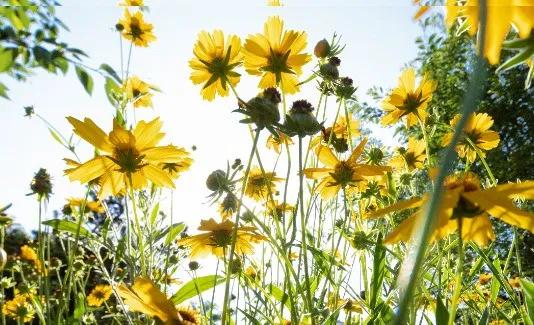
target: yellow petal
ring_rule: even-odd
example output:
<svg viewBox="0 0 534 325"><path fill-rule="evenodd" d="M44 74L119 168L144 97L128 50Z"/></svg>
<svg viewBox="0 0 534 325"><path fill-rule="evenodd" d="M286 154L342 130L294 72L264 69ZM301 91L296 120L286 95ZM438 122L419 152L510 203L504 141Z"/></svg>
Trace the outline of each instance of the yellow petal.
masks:
<svg viewBox="0 0 534 325"><path fill-rule="evenodd" d="M304 175L308 178L313 179L318 179L326 177L330 175L333 171L333 169L329 168L308 168L303 170Z"/></svg>
<svg viewBox="0 0 534 325"><path fill-rule="evenodd" d="M100 156L92 159L88 161L73 169L69 169L66 174L71 181L79 181L83 184L87 183L101 176L116 167L117 167L115 163L109 159L105 157Z"/></svg>
<svg viewBox="0 0 534 325"><path fill-rule="evenodd" d="M365 146L368 140L367 138L364 138L354 149L350 156L348 160L350 163L355 164L363 152L365 148Z"/></svg>
<svg viewBox="0 0 534 325"><path fill-rule="evenodd" d="M393 212L400 211L411 208L417 208L421 206L423 202L422 198L412 198L412 199L401 201L394 204L386 208L382 209L372 212L368 215L370 218L374 218L382 216Z"/></svg>
<svg viewBox="0 0 534 325"><path fill-rule="evenodd" d="M335 155L331 150L330 148L321 145L320 147L319 145L315 151L317 157L321 163L328 167L334 168L339 162L338 158Z"/></svg>
<svg viewBox="0 0 534 325"><path fill-rule="evenodd" d="M83 139L94 146L98 149L109 153L113 151L113 147L110 142L106 133L100 128L89 118L85 118L83 122L75 118L71 117L67 117L67 119L74 128L74 132Z"/></svg>

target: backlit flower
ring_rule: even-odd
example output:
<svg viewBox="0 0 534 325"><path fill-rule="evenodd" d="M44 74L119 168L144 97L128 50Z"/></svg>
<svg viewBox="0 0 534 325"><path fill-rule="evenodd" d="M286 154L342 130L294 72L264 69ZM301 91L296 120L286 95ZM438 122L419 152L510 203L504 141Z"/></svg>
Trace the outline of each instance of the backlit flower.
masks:
<svg viewBox="0 0 534 325"><path fill-rule="evenodd" d="M133 77L128 78L124 84L123 89L128 100L132 103L135 108L144 107L152 107L152 100L151 85L143 81L136 76L131 76Z"/></svg>
<svg viewBox="0 0 534 325"><path fill-rule="evenodd" d="M354 192L358 191L358 186L361 182L365 181L367 177L382 175L392 169L388 167L363 164L358 162L363 151L368 139L364 139L353 151L349 158L345 160L338 159L329 147L320 146L315 150L318 160L326 166L319 168L308 168L303 171L306 177L312 179L319 179L321 180L317 187L317 191L319 191L323 199L330 199L335 197L339 191L343 188L349 192Z"/></svg>
<svg viewBox="0 0 534 325"><path fill-rule="evenodd" d="M32 321L35 315L35 311L31 303L25 295L15 296L12 300L7 301L3 304L2 309L3 314L13 319L14 320L19 321L19 320L23 323L27 323Z"/></svg>
<svg viewBox="0 0 534 325"><path fill-rule="evenodd" d="M132 15L128 9L125 9L124 16L119 22L119 24L122 28L121 32L123 37L133 42L134 45L142 47L147 47L149 43L157 39L153 33L153 25L144 21L143 13L141 11L137 11Z"/></svg>
<svg viewBox="0 0 534 325"><path fill-rule="evenodd" d="M332 130L337 138L349 139L350 140L360 135L359 128L359 122L353 118L352 114L348 114L348 119L344 116L339 117L332 127Z"/></svg>
<svg viewBox="0 0 534 325"><path fill-rule="evenodd" d="M237 209L238 202L236 197L232 194L228 194L223 200L220 205L218 211L221 216L223 220L226 220L236 213Z"/></svg>
<svg viewBox="0 0 534 325"><path fill-rule="evenodd" d="M436 82L430 79L425 75L421 80L418 86L416 86L416 76L414 68L408 68L402 72L398 87L394 89L382 104L383 109L386 111L386 115L382 117L381 122L384 125L388 125L393 124L405 117L408 128L416 124L419 119L425 121L427 114L426 109L429 103L432 98L432 94L436 87Z"/></svg>
<svg viewBox="0 0 534 325"><path fill-rule="evenodd" d="M72 211L73 210L77 211L80 210L83 206L85 209L84 213L90 212L99 213L103 213L106 211L100 202L101 201L97 201L87 200L83 198L71 198L69 199L68 200L68 205Z"/></svg>
<svg viewBox="0 0 534 325"><path fill-rule="evenodd" d="M474 113L469 117L464 129L464 137L457 145L455 149L460 157L465 158L470 162L474 162L477 155L477 148L479 154L485 157L484 151L490 150L497 147L500 141L500 137L498 133L488 129L490 129L494 122L490 115L484 113ZM444 136L443 141L443 145L446 146L450 143L453 137L453 133L451 132ZM461 118L461 115L456 115L450 122L451 127L454 128Z"/></svg>
<svg viewBox="0 0 534 325"><path fill-rule="evenodd" d="M302 67L311 60L311 56L305 53L301 53L305 48L307 44L307 36L305 32L290 30L284 31L284 22L278 17L269 17L264 25L264 32L248 36L244 45L244 63L247 73L254 75L261 76L259 87L263 89L271 87L281 86L283 91L291 94L296 93L299 89L298 82L298 78L302 73Z"/></svg>
<svg viewBox="0 0 534 325"><path fill-rule="evenodd" d="M530 0L509 0L505 1L499 0L488 0L486 6L487 16L486 21L485 41L483 53L491 65L499 63L502 45L512 26L516 28L521 38L526 38L530 35L531 31L534 26L534 3ZM471 36L475 36L479 28L479 4L478 0L467 0L463 6L459 6L459 1L455 0L446 0L447 16L446 21L449 27L453 24L458 17L465 17L468 25L468 31Z"/></svg>
<svg viewBox="0 0 534 325"><path fill-rule="evenodd" d="M278 132L278 137L273 136L275 135L270 134L267 140L266 145L267 149L269 149L273 150L280 155L281 151L282 145L290 145L294 144L293 140L289 136L284 133L280 132Z"/></svg>
<svg viewBox="0 0 534 325"><path fill-rule="evenodd" d="M164 164L178 164L189 158L187 151L172 145L162 146L156 146L165 135L160 131L162 122L157 118L149 122L140 121L133 130L128 130L114 121L113 131L107 134L95 124L92 120L87 118L83 122L72 117L67 117L68 121L73 125L76 134L91 144L99 151L99 155L77 167L70 168L65 171L71 181L79 181L83 184L99 178L100 187L99 196L114 195L121 193L128 185L135 189L145 188L149 181L158 186L174 188L174 183L168 173L163 170Z"/></svg>
<svg viewBox="0 0 534 325"><path fill-rule="evenodd" d="M245 191L245 195L257 201L263 200L276 193L276 186L275 182L279 182L285 179L276 177L276 172L267 172L263 173L259 167L253 167L250 171L247 179Z"/></svg>
<svg viewBox="0 0 534 325"><path fill-rule="evenodd" d="M235 35L227 35L226 41L222 30L214 30L211 34L205 31L200 32L196 43L193 50L194 56L188 63L192 70L190 78L194 84L203 84L201 92L203 98L209 101L213 100L217 94L223 97L229 95L229 87L235 87L240 80L240 74L233 70L240 65L242 60L241 47L241 42L239 37Z"/></svg>
<svg viewBox="0 0 534 325"><path fill-rule="evenodd" d="M280 219L282 219L286 213L287 212L293 212L294 208L293 206L287 203L280 202L276 200L268 200L266 204L266 211L268 215L272 217L276 217Z"/></svg>
<svg viewBox="0 0 534 325"><path fill-rule="evenodd" d="M99 307L105 302L109 299L112 293L112 287L109 285L96 285L87 297L87 302L88 306L95 307Z"/></svg>
<svg viewBox="0 0 534 325"><path fill-rule="evenodd" d="M201 220L201 226L197 229L204 232L202 233L184 238L179 240L179 245L190 247L190 258L202 257L211 254L222 258L232 242L232 236L234 224L231 220L227 220L218 224L213 218L208 220ZM237 237L235 240L235 250L237 255L247 255L254 253L253 245L265 239L265 237L256 232L256 227L240 226L237 231Z"/></svg>
<svg viewBox="0 0 534 325"><path fill-rule="evenodd" d="M470 172L463 174L449 176L444 183L444 195L437 213L436 226L431 236L432 240L440 239L458 231L459 223L461 221L462 238L467 241L472 241L481 246L486 246L490 240L494 240L495 236L489 216L497 218L509 224L529 231L534 233L534 214L518 209L513 202L512 198L534 199L534 181L527 181L515 184L504 184L482 190L478 176ZM385 243L394 243L400 241L409 241L421 220L422 214L419 210L399 224L385 239ZM399 202L371 214L372 218L393 212L413 208L419 208L429 200L429 195L422 197Z"/></svg>
<svg viewBox="0 0 534 325"><path fill-rule="evenodd" d="M144 4L144 0L125 0L119 4L121 5L119 6L143 6Z"/></svg>
<svg viewBox="0 0 534 325"><path fill-rule="evenodd" d="M413 138L409 138L407 148L402 147L397 149L396 153L390 161L390 165L398 170L402 170L406 169L410 171L423 168L426 157L425 150L426 152L426 146L424 141L415 139Z"/></svg>

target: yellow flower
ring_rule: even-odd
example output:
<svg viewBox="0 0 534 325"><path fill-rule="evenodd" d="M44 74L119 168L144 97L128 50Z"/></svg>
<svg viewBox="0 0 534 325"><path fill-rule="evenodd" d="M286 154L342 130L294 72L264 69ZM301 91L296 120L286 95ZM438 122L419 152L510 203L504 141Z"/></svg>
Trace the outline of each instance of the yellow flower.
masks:
<svg viewBox="0 0 534 325"><path fill-rule="evenodd" d="M85 212L91 212L98 213L100 214L105 212L105 210L100 201L94 201L86 200L82 198L69 198L68 201L68 205L72 210L77 209L77 210L81 209L83 205L85 208Z"/></svg>
<svg viewBox="0 0 534 325"><path fill-rule="evenodd" d="M166 296L150 279L142 277L137 277L131 289L124 284L122 284L116 289L118 294L124 299L124 303L128 306L130 310L143 313L149 316L158 318L166 325L184 324L185 325L194 325L201 324L200 320L200 316L198 312L190 308L177 306L170 300Z"/></svg>
<svg viewBox="0 0 534 325"><path fill-rule="evenodd" d="M258 167L253 167L250 171L248 177L245 189L245 194L249 197L257 201L268 198L270 195L274 195L276 192L276 187L275 182L278 182L284 180L283 178L277 178L275 172L270 172L262 173L262 170Z"/></svg>
<svg viewBox="0 0 534 325"><path fill-rule="evenodd" d="M357 191L359 183L363 181L368 177L381 175L392 169L388 167L361 164L357 162L363 152L367 139L365 138L353 151L350 157L346 160L339 160L328 147L320 146L316 149L317 158L327 167L319 168L308 168L303 171L306 177L312 179L322 179L317 188L323 199L329 199L334 198L343 187L349 192Z"/></svg>
<svg viewBox="0 0 534 325"><path fill-rule="evenodd" d="M203 98L209 101L214 100L216 93L225 98L229 93L229 87L235 87L240 80L240 75L233 70L240 65L242 60L241 47L241 42L239 37L235 35L228 35L225 42L224 33L220 30L214 30L212 34L205 31L200 32L196 43L193 50L194 56L188 63L192 70L190 78L194 84L204 84L201 93Z"/></svg>
<svg viewBox="0 0 534 325"><path fill-rule="evenodd" d="M304 31L299 32L292 30L283 31L284 23L280 18L276 17L269 17L264 25L264 32L248 36L244 45L244 64L247 72L253 75L262 76L259 84L259 88L263 89L276 86L281 84L282 90L291 94L296 93L299 89L297 77L302 74L302 67L311 60L311 56L305 53L301 53L305 48L307 44L307 35Z"/></svg>
<svg viewBox="0 0 534 325"><path fill-rule="evenodd" d="M157 39L153 33L153 25L144 21L143 14L141 11L137 11L132 15L129 10L125 9L124 16L119 22L119 25L123 27L121 32L123 37L133 42L134 45L142 47L147 47L149 43Z"/></svg>
<svg viewBox="0 0 534 325"><path fill-rule="evenodd" d="M253 280L257 280L259 279L259 275L257 271L254 267L249 265L245 270L244 272L246 276Z"/></svg>
<svg viewBox="0 0 534 325"><path fill-rule="evenodd" d="M266 211L268 215L272 217L283 218L286 212L291 212L295 209L294 208L293 206L287 203L281 203L276 200L268 200L266 204Z"/></svg>
<svg viewBox="0 0 534 325"><path fill-rule="evenodd" d="M127 186L136 189L144 188L150 180L154 185L174 188L173 180L163 169L165 164L179 164L189 159L187 151L172 145L162 146L156 146L165 135L160 130L163 123L157 118L149 122L140 121L132 131L125 129L114 120L113 130L108 135L90 119L86 118L83 122L72 117L67 117L68 121L73 125L75 133L91 144L99 151L99 155L77 167L68 168L65 172L69 177L71 181L77 180L84 184L99 178L100 189L99 197L118 194L124 191Z"/></svg>
<svg viewBox="0 0 534 325"><path fill-rule="evenodd" d="M360 303L354 300L350 299L343 299L337 295L331 292L329 294L328 292L327 304L328 308L332 310L336 310L340 308L342 308L347 312L351 312L362 313L363 309Z"/></svg>
<svg viewBox="0 0 534 325"><path fill-rule="evenodd" d="M267 0L267 5L270 6L281 6L283 5L280 0Z"/></svg>
<svg viewBox="0 0 534 325"><path fill-rule="evenodd" d="M474 162L477 155L477 150L466 140L468 139L475 145L482 157L486 157L484 151L493 149L497 147L500 141L500 137L497 132L489 130L495 121L486 113L474 113L469 117L464 129L464 133L465 137L455 148L460 157L466 158L468 162ZM447 146L453 138L453 131L444 136L442 145ZM451 127L454 128L461 118L461 115L456 115L450 122Z"/></svg>
<svg viewBox="0 0 534 325"><path fill-rule="evenodd" d="M126 80L123 86L123 90L125 93L127 99L132 102L135 108L144 107L152 107L152 98L153 94L150 92L151 88L151 85L143 81L136 76L132 76Z"/></svg>
<svg viewBox="0 0 534 325"><path fill-rule="evenodd" d="M118 5L123 6L140 6L138 7L144 6L144 0L125 0Z"/></svg>
<svg viewBox="0 0 534 325"><path fill-rule="evenodd" d="M430 10L430 6L426 5L421 5L421 0L413 0L413 4L418 6L418 10L414 16L413 18L414 20L418 20L423 16Z"/></svg>
<svg viewBox="0 0 534 325"><path fill-rule="evenodd" d="M348 114L348 119L344 116L339 117L331 129L334 133L337 138L347 139L351 139L356 137L360 135L359 126L359 122L354 119L353 118L352 114Z"/></svg>
<svg viewBox="0 0 534 325"><path fill-rule="evenodd" d="M534 233L534 214L518 209L513 203L512 198L534 199L534 181L527 181L515 184L505 184L486 189L481 188L479 179L474 173L468 173L448 176L444 184L444 195L437 213L436 227L431 237L432 241L443 238L458 231L459 222L461 222L462 238L467 241L472 241L481 246L486 246L490 240L494 240L495 236L489 216L490 215L512 225ZM394 243L400 241L409 241L416 228L420 224L422 215L420 210L402 222L384 239L385 243ZM429 200L429 195L419 198L415 198L397 203L371 214L373 218L393 212L413 208L419 208Z"/></svg>
<svg viewBox="0 0 534 325"><path fill-rule="evenodd" d="M87 302L88 306L95 307L99 307L105 302L109 299L112 293L112 287L109 285L96 285L92 290L90 294L87 297Z"/></svg>
<svg viewBox="0 0 534 325"><path fill-rule="evenodd" d="M502 44L509 32L512 25L516 28L521 38L526 38L530 35L531 31L534 26L534 2L531 0L509 0L505 1L499 0L487 0L487 9L486 38L483 53L491 65L499 63ZM471 36L475 35L479 28L479 13L478 0L467 0L463 6L458 6L458 0L447 0L447 15L446 22L450 27L458 17L465 17L469 28L468 31Z"/></svg>
<svg viewBox="0 0 534 325"><path fill-rule="evenodd" d="M397 149L397 153L391 160L389 164L393 167L399 170L407 169L409 171L416 169L422 169L424 165L426 158L426 153L425 155L426 147L425 142L421 140L417 140L413 138L409 138L407 148L402 147Z"/></svg>
<svg viewBox="0 0 534 325"><path fill-rule="evenodd" d="M492 274L486 273L482 273L484 274L480 274L479 279L479 283L480 285L484 285L490 282L492 278Z"/></svg>
<svg viewBox="0 0 534 325"><path fill-rule="evenodd" d="M35 311L32 305L27 299L26 295L19 295L21 296L16 296L11 300L5 302L2 307L3 314L15 320L19 320L25 323L31 322L34 319Z"/></svg>
<svg viewBox="0 0 534 325"><path fill-rule="evenodd" d="M228 219L233 215L236 213L238 204L237 199L234 195L230 194L224 198L219 207L218 211L221 216L223 220L223 221Z"/></svg>
<svg viewBox="0 0 534 325"><path fill-rule="evenodd" d="M512 288L520 289L521 287L521 282L519 277L515 277L513 278L508 280L508 282Z"/></svg>
<svg viewBox="0 0 534 325"><path fill-rule="evenodd" d="M381 118L381 123L384 125L394 124L402 118L406 116L406 121L408 128L416 124L419 119L425 121L427 114L426 109L429 103L432 98L432 94L436 88L436 82L429 79L425 74L416 88L416 77L414 68L408 68L402 72L398 87L393 90L386 100L382 102L382 106L387 114Z"/></svg>
<svg viewBox="0 0 534 325"><path fill-rule="evenodd" d="M218 257L223 257L226 251L229 247L231 243L234 224L231 220L227 220L218 224L214 219L201 220L201 224L198 230L205 232L179 240L179 246L180 244L191 248L190 258L202 257L211 253ZM243 226L238 227L235 248L236 254L241 255L254 253L253 244L257 243L265 239L265 237L257 233L255 227L248 227Z"/></svg>
<svg viewBox="0 0 534 325"><path fill-rule="evenodd" d="M294 143L291 137L290 137L284 133L280 132L278 132L278 137L273 136L275 135L270 134L267 140L266 145L267 149L271 149L275 151L278 154L282 153L281 152L282 145L286 145L284 144L290 145L294 144Z"/></svg>
<svg viewBox="0 0 534 325"><path fill-rule="evenodd" d="M20 247L20 258L23 260L34 263L37 262L39 262L39 259L37 254L34 249L28 246L28 245L24 245Z"/></svg>

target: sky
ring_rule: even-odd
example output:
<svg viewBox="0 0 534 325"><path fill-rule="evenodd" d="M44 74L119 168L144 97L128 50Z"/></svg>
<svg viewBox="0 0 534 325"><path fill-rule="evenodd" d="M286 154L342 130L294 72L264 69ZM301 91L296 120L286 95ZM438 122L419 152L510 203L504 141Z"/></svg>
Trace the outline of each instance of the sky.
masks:
<svg viewBox="0 0 534 325"><path fill-rule="evenodd" d="M206 204L209 193L204 184L209 172L224 168L236 158L246 159L251 142L247 128L237 122L241 117L231 111L237 107L233 98L217 99L212 102L203 101L200 95L200 87L190 83L188 63L198 32L204 30L222 29L225 33L236 33L244 39L248 34L262 31L264 22L270 15L279 15L285 22L287 28L306 31L308 35L308 51L312 52L316 42L324 38L329 39L335 31L347 45L341 56L341 75L350 76L359 88L357 94L361 101L367 100L366 91L373 86L380 86L386 89L394 87L401 71L416 55L415 39L422 31L412 19L415 9L408 0L376 1L336 1L286 0L283 7L266 7L262 2L252 5L250 1L202 1L146 1L150 8L145 19L154 24L157 40L147 48L133 48L130 73L158 86L162 91L154 96L154 109L137 110L137 120L148 120L160 116L164 123L163 129L167 134L163 144L169 143L189 149L193 146L198 147L191 155L195 161L191 169L178 180L174 192L175 218L195 227L201 218L216 217L216 207ZM23 107L33 105L36 111L68 138L73 133L65 117L91 118L106 131L111 130L113 109L105 97L102 78L94 73L95 85L92 97L85 92L72 70L65 77L39 72L24 84L2 79L9 87L10 102L0 98L0 115L2 119L0 155L0 206L13 203L9 213L28 230L37 228L38 206L35 197L27 195L33 174L40 168L46 168L53 177L54 189L44 217L51 218L54 210L60 210L68 197L84 195L83 187L78 183L72 183L62 174L65 167L62 157L72 158L66 150L53 140L43 122L38 119L24 117ZM105 62L120 71L120 54L119 39L113 28L124 10L103 0L82 4L73 0L64 0L56 15L68 25L71 31L62 33L63 40L72 46L83 49L90 57L85 62L88 66L96 67ZM242 98L251 98L257 93L258 77L244 76L236 89ZM305 99L317 104L318 95L311 83L298 96L288 96L288 104L297 99ZM391 129L375 129L375 134L387 145L393 146L398 143ZM260 141L268 167L274 160L274 153L265 150L265 134ZM80 142L82 160L91 159L91 149ZM332 102L328 109L330 119L335 108ZM167 190L164 195L167 199L171 192ZM309 76L309 68L304 74Z"/></svg>

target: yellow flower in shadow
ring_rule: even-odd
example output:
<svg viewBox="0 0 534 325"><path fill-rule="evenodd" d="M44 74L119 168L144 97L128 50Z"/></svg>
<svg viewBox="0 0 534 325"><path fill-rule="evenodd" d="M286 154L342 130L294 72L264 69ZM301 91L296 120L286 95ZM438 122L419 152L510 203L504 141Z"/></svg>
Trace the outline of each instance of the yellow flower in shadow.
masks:
<svg viewBox="0 0 534 325"><path fill-rule="evenodd" d="M30 302L25 295L20 295L15 297L11 300L6 301L2 306L2 310L3 314L17 321L21 321L23 323L27 323L32 321L35 315L35 310L33 306Z"/></svg>
<svg viewBox="0 0 534 325"><path fill-rule="evenodd" d="M409 138L407 148L401 147L397 149L396 154L392 158L388 164L398 170L405 170L412 171L415 169L423 169L426 158L426 146L424 141L415 139L413 138Z"/></svg>
<svg viewBox="0 0 534 325"><path fill-rule="evenodd" d="M205 100L212 101L217 94L222 97L228 96L230 87L235 87L240 80L240 74L233 70L240 65L242 60L241 47L241 42L239 37L235 35L228 35L225 41L224 33L220 30L214 30L211 34L205 31L200 32L196 43L193 50L194 56L189 62L189 65L192 70L190 77L191 81L195 84L203 84L201 95Z"/></svg>
<svg viewBox="0 0 534 325"><path fill-rule="evenodd" d="M206 256L209 254L222 258L232 242L232 236L234 225L233 221L227 220L219 223L212 219L207 220L201 220L201 226L197 229L204 232L202 233L178 240L179 245L190 247L191 252L189 257L193 259ZM254 253L253 245L266 239L266 238L258 233L256 227L244 226L239 226L237 230L237 236L235 246L235 252L239 255L247 255Z"/></svg>
<svg viewBox="0 0 534 325"><path fill-rule="evenodd" d="M264 89L281 85L282 91L292 94L298 92L299 88L298 83L298 78L302 73L302 67L311 60L311 55L302 52L305 48L307 44L307 36L304 31L284 30L284 21L280 18L276 16L268 18L264 25L264 32L248 36L244 45L244 63L246 71L250 74L260 76L259 88Z"/></svg>
<svg viewBox="0 0 534 325"><path fill-rule="evenodd" d="M246 184L245 191L245 195L257 201L268 199L269 195L276 195L276 183L285 180L282 178L276 177L276 172L267 172L263 173L260 167L254 167L250 170Z"/></svg>
<svg viewBox="0 0 534 325"><path fill-rule="evenodd" d="M124 13L124 17L120 20L118 24L122 28L121 32L122 36L128 40L132 41L134 45L142 47L148 47L148 44L157 39L153 33L153 25L144 21L143 13L141 11L137 11L132 15L128 9L125 9Z"/></svg>
<svg viewBox="0 0 534 325"><path fill-rule="evenodd" d="M534 199L534 181L526 181L521 183L500 185L482 190L478 176L470 172L462 174L448 176L444 184L444 195L437 213L436 226L431 236L432 240L441 239L458 231L460 221L462 238L467 241L472 241L481 246L486 246L490 240L494 240L495 236L489 216L497 218L509 224L529 231L534 233L534 214L521 210L514 205L512 198ZM398 225L385 239L386 243L406 242L410 240L422 221L422 211L417 211ZM429 199L429 195L419 198L415 198L400 202L370 214L371 219L397 211L422 207Z"/></svg>
<svg viewBox="0 0 534 325"><path fill-rule="evenodd" d="M123 193L127 186L136 189L144 188L150 182L157 186L174 188L174 182L170 175L163 170L164 164L179 164L189 159L189 154L183 149L172 145L162 146L157 146L164 135L160 130L163 123L157 118L149 122L141 121L131 131L126 129L114 120L113 129L108 135L91 120L87 118L82 121L68 116L68 121L73 125L75 133L96 148L99 153L96 157L76 167L72 166L64 171L71 181L79 181L83 184L99 179L100 190L99 197Z"/></svg>
<svg viewBox="0 0 534 325"><path fill-rule="evenodd" d="M130 290L125 284L119 285L116 289L118 294L124 299L124 304L128 306L131 311L140 312L152 317L157 317L164 325L174 325L178 324L189 325L194 325L201 324L200 316L198 312L188 307L183 307L177 306L170 300L166 296L157 286L156 284L149 279L144 277L137 277L134 282Z"/></svg>
<svg viewBox="0 0 534 325"><path fill-rule="evenodd" d="M394 124L402 118L406 118L407 127L411 127L417 123L419 119L425 121L427 114L426 109L429 103L432 98L432 94L436 88L437 84L435 81L431 80L425 75L416 87L416 74L414 68L409 68L403 71L399 80L399 84L382 103L382 107L386 111L386 115L382 117L381 122L384 125Z"/></svg>
<svg viewBox="0 0 534 325"><path fill-rule="evenodd" d="M498 64L500 60L500 53L502 48L502 44L510 31L512 25L516 28L521 38L528 38L534 25L534 1L530 0L510 0L506 1L498 0L487 0L487 20L485 33L486 37L483 53L488 60L490 64ZM446 0L447 15L446 20L448 26L451 27L458 17L463 17L467 20L468 31L471 36L475 36L479 28L479 4L478 0L468 0L462 5L458 5L460 1L454 0Z"/></svg>
<svg viewBox="0 0 534 325"><path fill-rule="evenodd" d="M379 176L391 170L391 167L369 165L358 163L360 157L364 150L365 144L368 142L366 137L359 145L355 147L350 157L346 160L339 160L329 147L319 146L315 149L318 160L326 167L316 168L307 168L302 171L307 178L314 179L320 179L317 189L323 199L330 199L335 197L343 187L349 193L358 191L360 183L366 180L367 177L375 176Z"/></svg>
<svg viewBox="0 0 534 325"><path fill-rule="evenodd" d="M486 157L484 151L490 150L497 147L500 141L500 137L498 133L488 129L490 129L494 122L490 115L483 113L473 113L468 119L463 131L464 133L464 138L459 142L455 148L459 156L467 159L468 162L473 162L476 160L477 150L482 157ZM453 137L453 132L448 132L443 139L443 145L446 146L450 143ZM460 115L456 115L450 122L451 127L454 128L462 117Z"/></svg>
<svg viewBox="0 0 534 325"><path fill-rule="evenodd" d="M112 287L109 285L96 285L87 297L87 302L88 306L95 307L99 307L111 297L112 293Z"/></svg>
<svg viewBox="0 0 534 325"><path fill-rule="evenodd" d="M286 145L284 144L290 145L294 144L294 143L291 137L290 137L284 133L280 132L278 132L278 137L273 136L275 135L270 134L267 140L266 145L267 149L269 149L274 150L277 154L281 154L282 145Z"/></svg>

